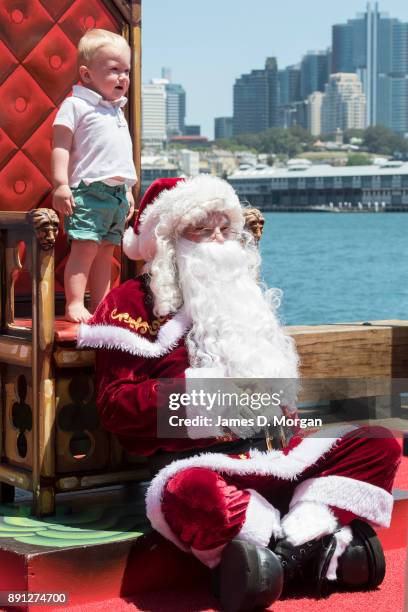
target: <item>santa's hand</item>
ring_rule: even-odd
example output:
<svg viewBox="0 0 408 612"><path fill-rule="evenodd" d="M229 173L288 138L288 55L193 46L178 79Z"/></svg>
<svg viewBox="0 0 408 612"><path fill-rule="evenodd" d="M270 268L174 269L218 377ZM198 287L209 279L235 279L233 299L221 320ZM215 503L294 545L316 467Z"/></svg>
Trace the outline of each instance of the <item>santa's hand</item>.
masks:
<svg viewBox="0 0 408 612"><path fill-rule="evenodd" d="M258 423L258 417L257 413L247 406L239 406L236 411L229 410L228 414L225 418L228 423L227 427L231 433L242 439L252 438L258 435L263 430L263 426Z"/></svg>
<svg viewBox="0 0 408 612"><path fill-rule="evenodd" d="M190 367L185 370L186 387L185 388L187 396L191 398L196 397L201 398L201 392L204 392L204 404L193 402L185 407L186 427L187 436L192 439L213 438L218 438L224 435L224 428L217 421L215 411L209 410L208 399L207 401L208 394L215 395L218 393L220 384L217 379L222 378L223 374L221 370L215 367L202 367L194 368ZM194 424L198 421L199 425Z"/></svg>

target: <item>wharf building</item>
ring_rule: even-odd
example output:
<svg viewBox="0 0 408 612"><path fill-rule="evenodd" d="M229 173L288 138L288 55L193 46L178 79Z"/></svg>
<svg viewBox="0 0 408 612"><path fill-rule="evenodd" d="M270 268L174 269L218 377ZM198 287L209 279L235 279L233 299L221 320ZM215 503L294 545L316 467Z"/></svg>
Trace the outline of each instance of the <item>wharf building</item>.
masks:
<svg viewBox="0 0 408 612"><path fill-rule="evenodd" d="M335 167L328 165L312 165L305 160L291 160L286 168L262 167L244 170L239 170L228 176L228 180L237 192L241 200L247 201L252 205L264 211L294 211L339 210L408 211L408 165L397 162L388 162L380 167L376 165L347 167Z"/></svg>

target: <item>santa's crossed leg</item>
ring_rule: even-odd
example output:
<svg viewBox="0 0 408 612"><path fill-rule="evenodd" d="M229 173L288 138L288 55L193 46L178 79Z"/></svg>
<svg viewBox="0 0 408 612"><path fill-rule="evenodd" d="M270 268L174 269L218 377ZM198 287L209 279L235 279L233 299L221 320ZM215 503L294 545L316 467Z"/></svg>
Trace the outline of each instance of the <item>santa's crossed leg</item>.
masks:
<svg viewBox="0 0 408 612"><path fill-rule="evenodd" d="M324 439L321 432L304 438L294 437L284 451L261 452L256 450L237 456L206 453L199 456L177 461L163 469L152 482L147 494L148 516L154 528L180 548L193 554L210 568L221 567L221 598L227 610L252 609L255 595L249 583L253 580L258 583L256 594L259 604L267 605L281 594L282 584L294 579L305 566L316 563L315 581L337 580L348 586L372 588L382 582L385 570L384 558L377 538L368 523L389 527L393 503L391 489L401 452L399 443L382 427L360 428L350 426L326 431ZM264 589L259 591L259 578L265 568Z"/></svg>

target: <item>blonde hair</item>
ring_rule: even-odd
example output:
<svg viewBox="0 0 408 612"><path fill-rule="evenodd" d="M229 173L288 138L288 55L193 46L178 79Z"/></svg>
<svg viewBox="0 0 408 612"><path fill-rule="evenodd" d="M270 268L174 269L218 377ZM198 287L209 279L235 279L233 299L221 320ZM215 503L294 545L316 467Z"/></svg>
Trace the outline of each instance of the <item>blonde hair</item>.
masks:
<svg viewBox="0 0 408 612"><path fill-rule="evenodd" d="M112 46L130 50L130 47L126 39L118 34L102 29L90 29L83 35L78 44L78 65L89 64L92 59L99 49L106 46Z"/></svg>

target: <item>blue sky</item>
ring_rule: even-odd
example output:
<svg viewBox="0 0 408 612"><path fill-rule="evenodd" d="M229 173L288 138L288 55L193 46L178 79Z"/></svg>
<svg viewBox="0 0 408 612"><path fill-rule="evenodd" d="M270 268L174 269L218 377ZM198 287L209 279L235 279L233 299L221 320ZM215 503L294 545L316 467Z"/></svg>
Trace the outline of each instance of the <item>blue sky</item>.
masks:
<svg viewBox="0 0 408 612"><path fill-rule="evenodd" d="M161 66L169 66L172 70L173 82L181 83L187 91L187 122L191 124L201 124L203 134L213 138L213 119L217 116L230 116L232 112L232 89L235 78L255 68L263 68L266 56L277 56L279 68L297 62L306 51L314 49L323 49L331 44L331 25L354 17L357 12L364 12L366 5L364 0L260 0L171 0L142 0L143 9L143 43L142 62L144 83L155 77L160 77ZM379 3L381 11L408 22L408 0L383 0Z"/></svg>

